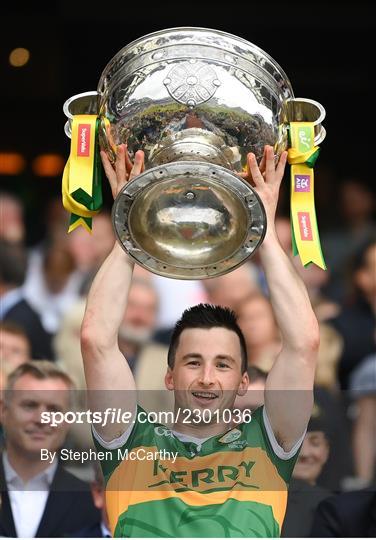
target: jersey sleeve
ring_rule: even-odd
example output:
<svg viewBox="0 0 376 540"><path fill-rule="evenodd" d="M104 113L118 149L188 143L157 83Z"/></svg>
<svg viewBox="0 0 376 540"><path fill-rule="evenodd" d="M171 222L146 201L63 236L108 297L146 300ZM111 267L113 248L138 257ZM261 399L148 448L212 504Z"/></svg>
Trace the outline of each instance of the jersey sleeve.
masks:
<svg viewBox="0 0 376 540"><path fill-rule="evenodd" d="M272 429L265 406L263 406L254 411L252 416L252 420L257 422L261 431L266 450L271 460L277 468L280 475L285 481L287 483L289 483L296 462L298 457L301 446L305 436L306 430L290 451L286 452L279 444Z"/></svg>
<svg viewBox="0 0 376 540"><path fill-rule="evenodd" d="M100 460L104 477L106 482L121 461L125 450L131 450L137 447L145 444L148 439L150 444L154 434L154 424L148 421L146 412L138 404L136 413L132 422L121 436L111 441L104 441L102 437L98 434L93 425L92 432L94 442L98 455L104 458Z"/></svg>

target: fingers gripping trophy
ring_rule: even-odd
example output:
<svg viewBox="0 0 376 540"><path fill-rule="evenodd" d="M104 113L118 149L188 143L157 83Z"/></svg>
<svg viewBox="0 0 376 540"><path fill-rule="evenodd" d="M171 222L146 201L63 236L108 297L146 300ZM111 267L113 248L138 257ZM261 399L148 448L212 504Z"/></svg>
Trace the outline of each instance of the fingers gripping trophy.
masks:
<svg viewBox="0 0 376 540"><path fill-rule="evenodd" d="M100 78L97 90L73 96L64 103L66 117L65 133L72 139L70 156L63 177L63 200L65 208L71 213L71 230L81 224L90 229L92 219L101 208L101 151L103 164L110 183L117 163L123 163L125 184L115 198L112 217L117 239L125 250L139 265L159 275L180 279L202 279L224 274L243 264L258 249L265 235L268 220L253 171L264 173L271 156L276 167L284 167L287 154L291 169L291 209L294 253L299 253L304 265L314 262L325 268L320 246L314 206L313 167L326 132L322 124L326 112L318 102L295 97L288 78L280 66L265 52L250 42L225 32L200 28L173 28L146 35L124 47L106 66Z"/></svg>

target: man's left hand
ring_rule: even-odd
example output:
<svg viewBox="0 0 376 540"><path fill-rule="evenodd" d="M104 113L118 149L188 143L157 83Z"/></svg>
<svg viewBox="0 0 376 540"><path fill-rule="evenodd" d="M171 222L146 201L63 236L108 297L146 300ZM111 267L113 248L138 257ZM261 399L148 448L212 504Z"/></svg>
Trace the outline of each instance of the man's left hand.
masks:
<svg viewBox="0 0 376 540"><path fill-rule="evenodd" d="M277 165L275 162L273 147L267 145L264 149L264 153L260 165L258 165L254 154L250 152L247 156L247 172L240 175L251 184L261 199L265 209L268 224L274 224L280 186L284 174L287 157L287 151L282 152Z"/></svg>

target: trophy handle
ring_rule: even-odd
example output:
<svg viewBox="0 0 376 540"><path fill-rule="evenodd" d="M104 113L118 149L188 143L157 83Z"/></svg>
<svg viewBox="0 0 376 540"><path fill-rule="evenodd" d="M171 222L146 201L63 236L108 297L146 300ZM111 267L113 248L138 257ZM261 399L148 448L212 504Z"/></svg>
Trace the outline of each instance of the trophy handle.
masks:
<svg viewBox="0 0 376 540"><path fill-rule="evenodd" d="M325 119L326 112L323 106L319 103L313 100L304 98L293 98L286 100L286 110L287 122L313 122L314 126L315 138L314 137L315 146L317 146L325 139L326 131L321 122Z"/></svg>
<svg viewBox="0 0 376 540"><path fill-rule="evenodd" d="M63 110L68 119L64 127L64 131L68 138L71 138L71 128L72 120L74 115L83 114L92 114L97 115L99 110L98 100L99 94L97 91L91 91L78 94L73 96L66 100L63 106Z"/></svg>

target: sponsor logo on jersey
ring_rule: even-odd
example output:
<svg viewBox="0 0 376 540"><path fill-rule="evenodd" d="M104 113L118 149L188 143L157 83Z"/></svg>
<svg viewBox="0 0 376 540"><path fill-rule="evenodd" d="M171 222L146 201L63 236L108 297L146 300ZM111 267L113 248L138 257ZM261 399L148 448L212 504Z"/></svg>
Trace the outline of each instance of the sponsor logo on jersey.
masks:
<svg viewBox="0 0 376 540"><path fill-rule="evenodd" d="M234 441L236 441L241 436L242 432L238 429L234 428L221 437L218 441L219 442L226 444L231 443Z"/></svg>
<svg viewBox="0 0 376 540"><path fill-rule="evenodd" d="M228 444L228 448L236 450L240 450L245 448L247 445L247 441L245 440L238 440Z"/></svg>
<svg viewBox="0 0 376 540"><path fill-rule="evenodd" d="M174 436L171 430L162 426L158 426L154 428L154 433L159 436L164 436L173 438Z"/></svg>
<svg viewBox="0 0 376 540"><path fill-rule="evenodd" d="M239 485L246 487L258 488L259 486L250 483L251 473L252 469L255 465L255 461L242 461L236 465L219 465L215 467L211 467L188 470L184 470L180 468L177 470L173 470L168 467L166 462L161 463L158 459L154 461L153 470L153 476L159 479L147 486L150 488L160 487L162 485L174 485L178 484L182 487L191 489L198 488L199 490L212 489L216 489L224 485L230 488Z"/></svg>

